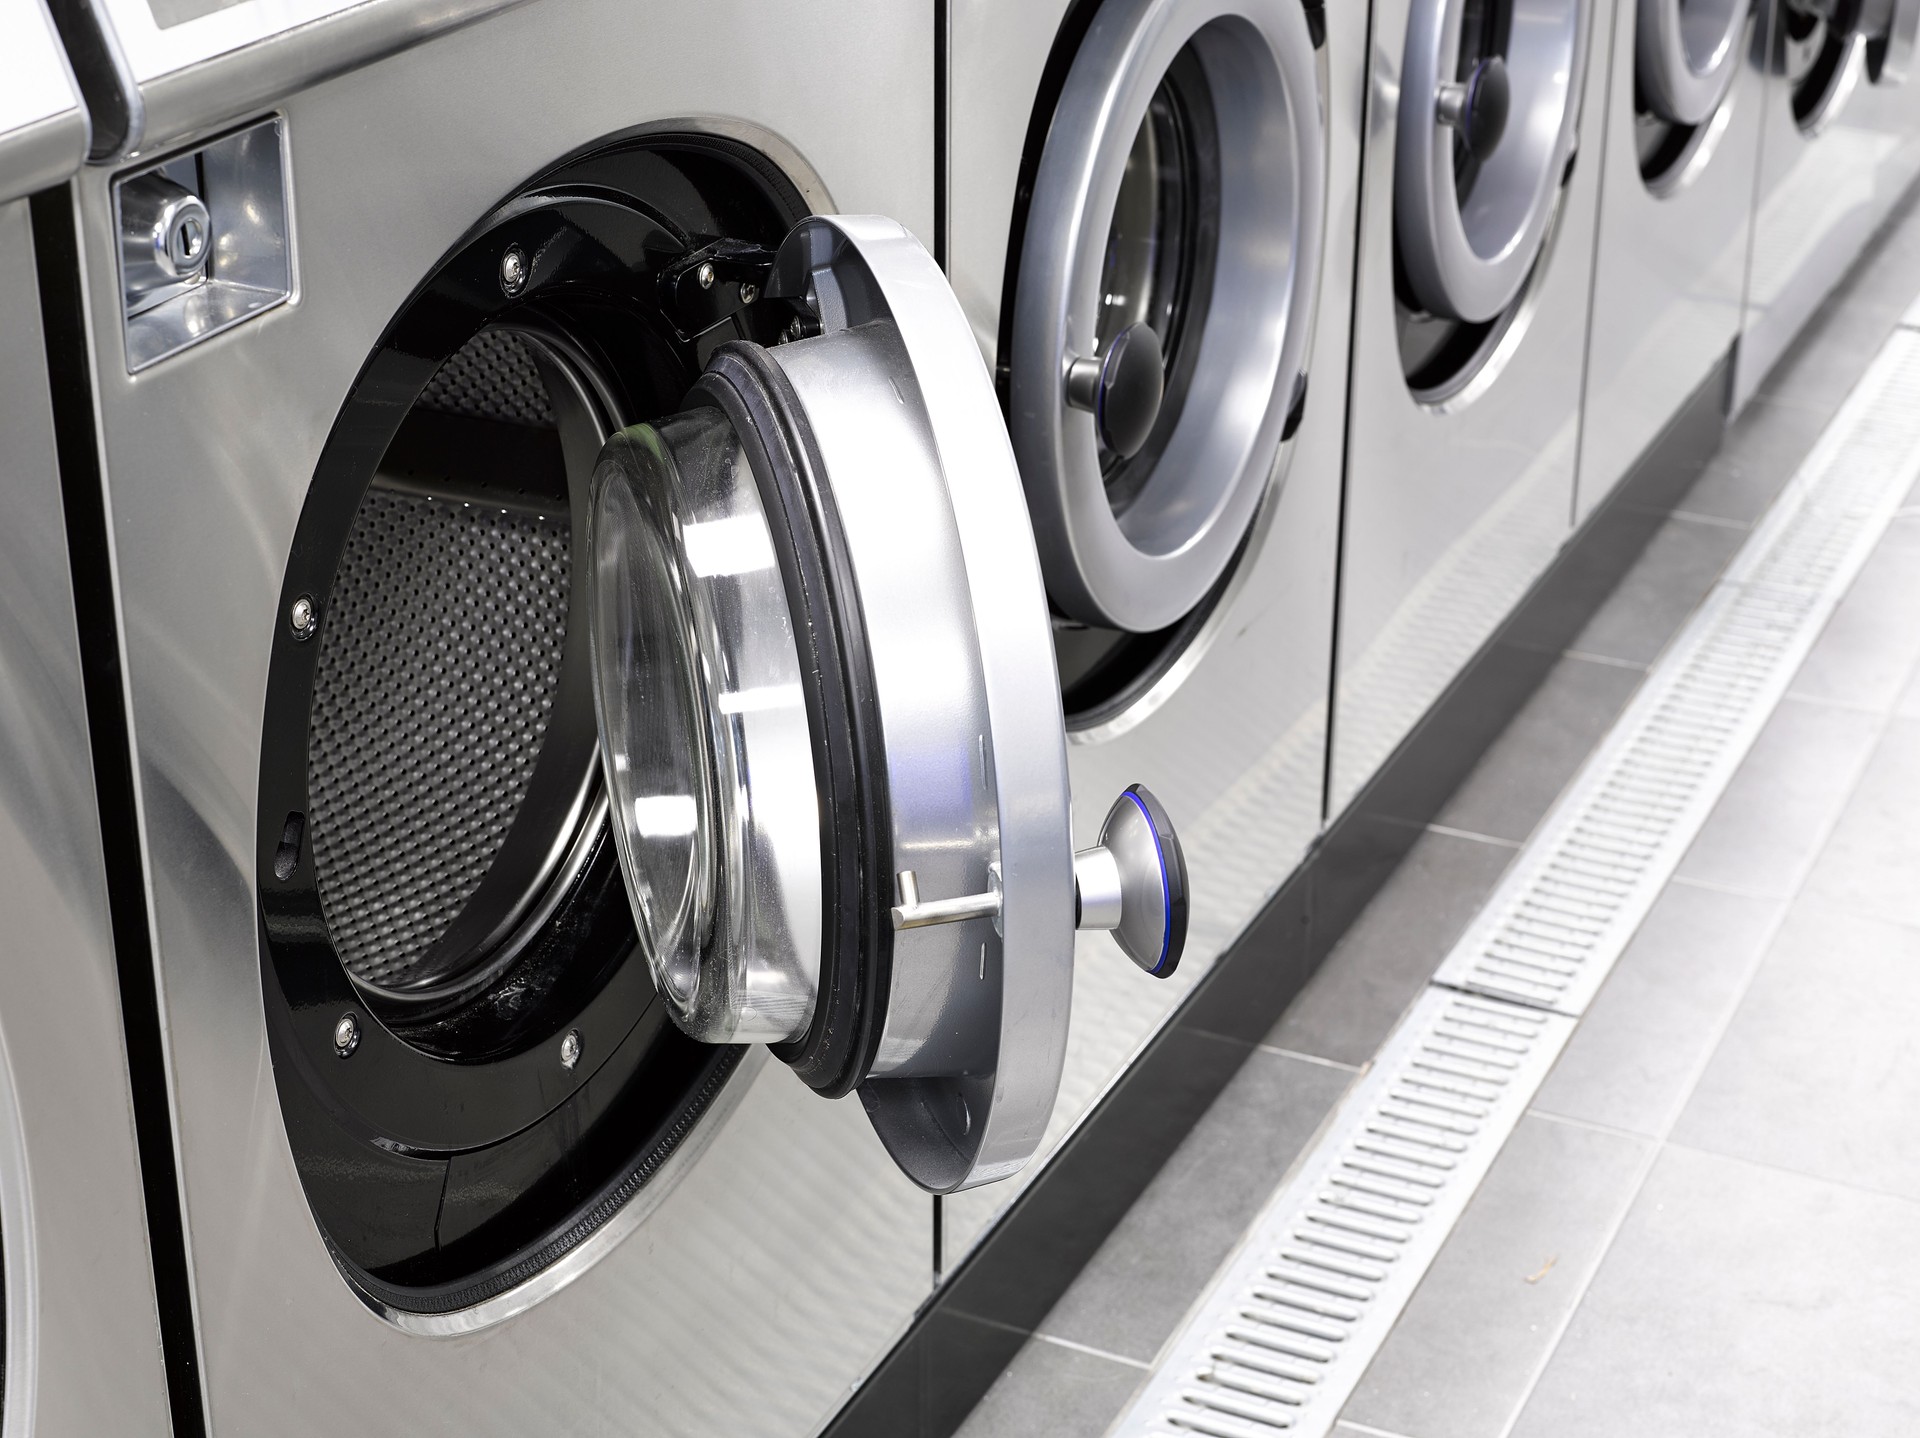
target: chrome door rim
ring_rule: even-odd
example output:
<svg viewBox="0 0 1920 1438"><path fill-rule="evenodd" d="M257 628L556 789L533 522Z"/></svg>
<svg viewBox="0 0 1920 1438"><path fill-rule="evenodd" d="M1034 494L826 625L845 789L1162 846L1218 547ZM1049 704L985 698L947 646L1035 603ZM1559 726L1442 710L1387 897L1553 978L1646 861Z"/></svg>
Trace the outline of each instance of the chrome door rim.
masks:
<svg viewBox="0 0 1920 1438"><path fill-rule="evenodd" d="M1578 98L1587 53L1587 6L1580 0L1515 0L1506 57L1512 99L1504 139L1482 166L1464 205L1457 192L1453 131L1439 121L1436 107L1440 85L1454 82L1466 0L1424 0L1410 16L1401 80L1395 173L1396 240L1409 283L1421 307L1436 315L1472 323L1488 322L1512 304L1524 286L1540 250L1575 139Z"/></svg>
<svg viewBox="0 0 1920 1438"><path fill-rule="evenodd" d="M1635 58L1637 83L1647 107L1660 118L1674 124L1692 126L1704 123L1716 112L1734 81L1741 49L1740 40L1750 7L1749 0L1637 0Z"/></svg>
<svg viewBox="0 0 1920 1438"><path fill-rule="evenodd" d="M1110 0L1096 18L1069 72L1040 163L1025 235L1012 332L1009 419L1052 600L1074 618L1098 625L1147 633L1171 624L1205 597L1229 564L1275 470L1290 403L1305 367L1318 282L1325 197L1324 141L1316 53L1298 0ZM1065 404L1066 365L1093 352L1105 245L1129 151L1162 77L1189 44L1206 72L1220 134L1220 228L1212 288L1228 301L1208 313L1185 406L1139 496L1117 516L1104 487L1093 418Z"/></svg>

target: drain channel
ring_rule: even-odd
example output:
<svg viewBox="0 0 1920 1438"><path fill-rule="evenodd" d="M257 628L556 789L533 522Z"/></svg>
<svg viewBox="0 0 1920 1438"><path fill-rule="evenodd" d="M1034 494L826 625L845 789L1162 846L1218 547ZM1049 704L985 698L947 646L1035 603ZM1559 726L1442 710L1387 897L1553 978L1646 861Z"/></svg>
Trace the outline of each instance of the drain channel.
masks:
<svg viewBox="0 0 1920 1438"><path fill-rule="evenodd" d="M1920 471L1920 336L1903 328L1885 346L1775 505L1565 793L1317 1141L1278 1190L1161 1357L1152 1376L1110 1432L1114 1438L1266 1438L1327 1433L1628 941L1656 899Z"/></svg>

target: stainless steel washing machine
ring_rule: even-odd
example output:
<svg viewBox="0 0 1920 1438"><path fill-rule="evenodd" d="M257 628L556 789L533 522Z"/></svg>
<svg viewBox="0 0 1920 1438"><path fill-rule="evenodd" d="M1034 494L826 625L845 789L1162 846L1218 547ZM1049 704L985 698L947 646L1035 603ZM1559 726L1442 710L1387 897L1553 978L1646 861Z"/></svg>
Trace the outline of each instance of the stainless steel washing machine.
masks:
<svg viewBox="0 0 1920 1438"><path fill-rule="evenodd" d="M1605 113L1605 145L1575 519L1582 519L1610 492L1694 392L1713 377L1720 383L1740 326L1765 81L1758 61L1765 9L1746 0L1622 0L1612 17L1612 68Z"/></svg>
<svg viewBox="0 0 1920 1438"><path fill-rule="evenodd" d="M1598 141L1609 37L1591 0L1382 0L1373 7L1356 286L1329 809L1337 814L1412 728L1551 559L1570 530L1600 160Z"/></svg>
<svg viewBox="0 0 1920 1438"><path fill-rule="evenodd" d="M27 195L63 181L85 158L88 122L41 0L10 0L0 8L0 900L0 1231L0 1434L15 1435L165 1434L169 1420L129 1073L87 715L36 267L35 236Z"/></svg>
<svg viewBox="0 0 1920 1438"><path fill-rule="evenodd" d="M131 76L123 154L74 186L140 819L181 1175L207 1426L216 1432L810 1433L829 1417L930 1291L928 1195L1013 1174L1043 1141L1066 1045L1075 925L1113 928L1142 969L1173 970L1188 908L1177 839L1150 792L1130 787L1073 850L1060 698L1038 560L1004 422L963 314L921 241L933 222L934 30L926 13L900 7L574 4L173 7L111 0L100 77Z"/></svg>
<svg viewBox="0 0 1920 1438"><path fill-rule="evenodd" d="M1774 0L1759 59L1768 76L1755 199L1754 236L1734 389L1735 408L1750 398L1825 296L1855 261L1862 247L1920 173L1920 86L1911 74L1920 7L1911 0L1874 0L1860 5L1834 6L1815 0Z"/></svg>
<svg viewBox="0 0 1920 1438"><path fill-rule="evenodd" d="M1156 985L1097 936L1083 936L1065 1073L1045 1152L1065 1138L1298 863L1320 828L1364 46L1363 7L1271 0L1105 0L1101 3L952 7L947 268L983 351L994 364L1036 524L1055 623L1078 823L1098 822L1102 791L1119 772L1148 783L1179 825L1190 861L1193 903L1187 955L1172 982ZM1019 1190L1021 1178L944 1202L944 1261L951 1270ZM1128 393L1145 368L1147 403Z"/></svg>

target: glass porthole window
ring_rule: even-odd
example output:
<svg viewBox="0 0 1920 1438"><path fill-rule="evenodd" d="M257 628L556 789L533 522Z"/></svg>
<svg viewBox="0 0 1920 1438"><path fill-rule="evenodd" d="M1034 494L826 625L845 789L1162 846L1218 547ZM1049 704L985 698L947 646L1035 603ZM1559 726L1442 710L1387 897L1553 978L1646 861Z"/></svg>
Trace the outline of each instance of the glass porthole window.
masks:
<svg viewBox="0 0 1920 1438"><path fill-rule="evenodd" d="M610 441L596 472L592 515L594 684L602 731L605 778L636 925L656 983L683 1032L707 1042L788 1042L802 1035L813 1015L821 937L820 819L798 655L770 531L744 453L723 413L711 407L627 430Z"/></svg>

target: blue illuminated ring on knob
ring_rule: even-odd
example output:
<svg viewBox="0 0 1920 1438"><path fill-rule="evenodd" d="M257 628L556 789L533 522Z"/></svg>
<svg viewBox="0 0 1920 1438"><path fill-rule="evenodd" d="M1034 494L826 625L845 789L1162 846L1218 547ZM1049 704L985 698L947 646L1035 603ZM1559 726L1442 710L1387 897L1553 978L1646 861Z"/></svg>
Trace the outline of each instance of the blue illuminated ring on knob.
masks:
<svg viewBox="0 0 1920 1438"><path fill-rule="evenodd" d="M1115 802L1101 831L1100 845L1112 854L1120 872L1123 904L1119 922L1112 930L1115 940L1134 963L1154 977L1169 977L1177 968L1188 935L1189 891L1184 853L1173 824L1158 799L1142 784L1129 786Z"/></svg>

